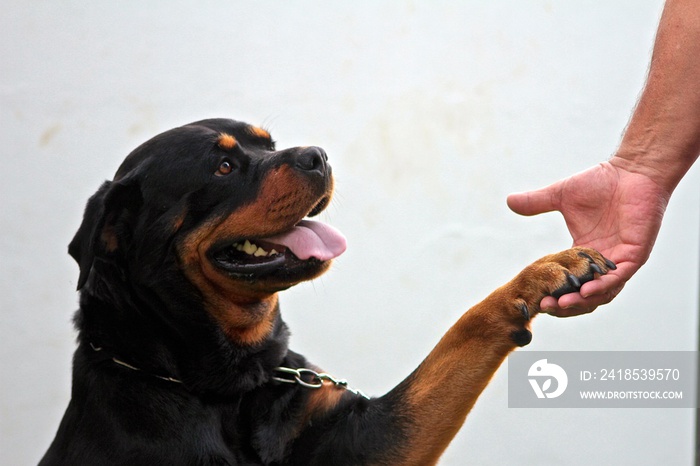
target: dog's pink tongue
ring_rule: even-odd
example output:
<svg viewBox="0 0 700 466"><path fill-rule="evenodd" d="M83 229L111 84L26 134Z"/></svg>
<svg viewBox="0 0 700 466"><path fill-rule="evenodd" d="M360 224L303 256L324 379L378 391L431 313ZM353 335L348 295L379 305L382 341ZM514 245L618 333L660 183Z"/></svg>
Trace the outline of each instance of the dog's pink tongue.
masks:
<svg viewBox="0 0 700 466"><path fill-rule="evenodd" d="M322 261L330 260L342 254L346 248L346 239L339 231L328 225L315 221L303 220L289 231L266 239L268 241L285 246L291 250L295 256L302 260L306 260L312 257Z"/></svg>

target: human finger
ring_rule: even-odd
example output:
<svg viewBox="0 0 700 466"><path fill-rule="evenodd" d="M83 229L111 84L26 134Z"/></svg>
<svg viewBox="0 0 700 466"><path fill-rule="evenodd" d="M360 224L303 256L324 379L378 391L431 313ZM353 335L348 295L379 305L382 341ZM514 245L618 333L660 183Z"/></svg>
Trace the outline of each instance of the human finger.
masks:
<svg viewBox="0 0 700 466"><path fill-rule="evenodd" d="M597 278L597 279L584 283L579 290L579 295L584 299L600 295L606 295L610 294L613 299L615 297L626 281L619 275L613 271L605 275ZM559 303L565 306L572 303L565 300ZM619 290L616 293L610 293L615 290Z"/></svg>
<svg viewBox="0 0 700 466"><path fill-rule="evenodd" d="M545 304L544 312L557 317L571 317L590 313L597 309L598 306L609 303L613 298L610 293L586 298L581 297L579 292L567 294L567 300L565 300L564 305L558 302L556 304L552 303Z"/></svg>
<svg viewBox="0 0 700 466"><path fill-rule="evenodd" d="M615 274L615 269L606 274L584 284L579 291L570 293L563 295L557 299L553 297L546 297L541 301L540 306L543 312L560 317L569 317L592 312L599 306L611 302L623 288L625 282L623 278Z"/></svg>
<svg viewBox="0 0 700 466"><path fill-rule="evenodd" d="M517 193L513 193L508 196L506 201L509 208L514 212L521 215L530 216L552 211L559 209L555 201L557 198L557 194L560 190L558 182L547 187L532 191Z"/></svg>

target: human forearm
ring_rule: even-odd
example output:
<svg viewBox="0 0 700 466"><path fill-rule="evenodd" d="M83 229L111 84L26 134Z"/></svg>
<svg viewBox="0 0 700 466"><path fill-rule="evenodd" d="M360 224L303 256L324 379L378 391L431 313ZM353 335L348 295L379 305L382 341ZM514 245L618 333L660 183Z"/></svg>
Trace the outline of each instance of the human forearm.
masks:
<svg viewBox="0 0 700 466"><path fill-rule="evenodd" d="M646 85L617 152L610 162L614 165L628 171L644 174L657 183L669 196L680 180L697 158L700 151L700 3L696 0L667 0L659 26L648 78Z"/></svg>

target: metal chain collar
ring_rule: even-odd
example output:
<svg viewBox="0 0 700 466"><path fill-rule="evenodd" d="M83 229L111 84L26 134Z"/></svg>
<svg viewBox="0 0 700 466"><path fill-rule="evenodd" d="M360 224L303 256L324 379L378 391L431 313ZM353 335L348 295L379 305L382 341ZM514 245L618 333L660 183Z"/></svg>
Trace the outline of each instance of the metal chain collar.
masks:
<svg viewBox="0 0 700 466"><path fill-rule="evenodd" d="M294 369L285 367L277 367L273 370L285 375L291 376L292 378L277 377L273 376L272 380L282 383L291 384L297 384L310 389L318 389L323 387L323 381L331 382L335 387L342 388L356 395L361 396L369 400L369 396L358 389L351 388L346 380L342 379L337 379L331 375L326 373L319 373L311 369L305 368Z"/></svg>
<svg viewBox="0 0 700 466"><path fill-rule="evenodd" d="M315 389L323 388L323 381L331 382L335 387L342 388L356 395L361 396L369 400L371 398L358 389L351 388L346 380L342 379L337 379L331 375L326 373L319 373L311 369L303 368L295 369L284 367L277 367L272 370L290 376L294 378L286 378L272 376L272 380L282 383L291 384L298 384L306 388ZM141 372L142 370L115 357L111 357L113 362L121 366L132 370ZM155 374L148 374L154 377L166 381L179 384L184 383L180 380L172 377L163 376ZM89 345L95 352L100 352L104 348L96 346L90 342ZM304 380L305 376L308 380L308 382Z"/></svg>
<svg viewBox="0 0 700 466"><path fill-rule="evenodd" d="M115 357L111 357L112 361L116 364L134 371L142 372L142 370L141 369L119 359ZM156 378L169 382L180 384L183 384L182 380L171 377L148 373L149 372L143 372L144 373ZM104 348L95 346L94 344L90 342L89 345L96 352L100 352Z"/></svg>

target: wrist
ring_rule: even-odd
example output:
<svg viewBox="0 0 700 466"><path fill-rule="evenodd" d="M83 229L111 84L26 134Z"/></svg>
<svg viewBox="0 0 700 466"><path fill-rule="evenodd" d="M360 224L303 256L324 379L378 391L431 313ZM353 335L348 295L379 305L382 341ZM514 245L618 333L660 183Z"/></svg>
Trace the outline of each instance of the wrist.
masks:
<svg viewBox="0 0 700 466"><path fill-rule="evenodd" d="M655 184L670 197L675 188L696 159L697 155L690 156L673 152L672 148L665 148L659 149L631 147L623 143L617 151L609 161L612 166L627 172L645 176Z"/></svg>

